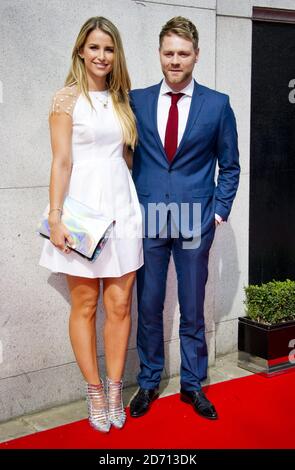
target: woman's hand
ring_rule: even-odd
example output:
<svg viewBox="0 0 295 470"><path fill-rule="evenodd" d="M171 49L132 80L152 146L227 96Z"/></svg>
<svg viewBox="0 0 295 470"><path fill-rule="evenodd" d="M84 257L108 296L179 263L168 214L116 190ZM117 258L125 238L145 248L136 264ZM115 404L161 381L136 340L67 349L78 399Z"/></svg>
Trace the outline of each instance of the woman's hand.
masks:
<svg viewBox="0 0 295 470"><path fill-rule="evenodd" d="M65 253L70 253L72 247L73 248L75 248L74 241L68 230L64 224L59 220L49 220L50 232L50 240L53 244L56 247ZM71 249L69 246L66 245L71 245Z"/></svg>

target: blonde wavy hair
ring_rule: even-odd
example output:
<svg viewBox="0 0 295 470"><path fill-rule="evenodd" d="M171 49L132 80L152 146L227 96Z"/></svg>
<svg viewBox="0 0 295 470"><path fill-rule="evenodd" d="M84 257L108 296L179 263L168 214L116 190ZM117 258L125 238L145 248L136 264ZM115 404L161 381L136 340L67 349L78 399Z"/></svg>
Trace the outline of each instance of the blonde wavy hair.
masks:
<svg viewBox="0 0 295 470"><path fill-rule="evenodd" d="M92 107L91 99L88 90L88 84L84 61L79 55L80 50L84 47L88 36L93 30L99 29L110 36L114 45L114 61L112 71L107 75L106 80L107 87L111 95L115 110L117 114L122 128L124 143L134 149L137 141L137 134L135 117L130 106L128 93L131 87L130 79L127 68L121 37L119 32L115 25L109 20L100 16L92 17L85 22L80 31L76 40L72 53L72 60L71 67L65 82L65 86L70 86L77 85L79 90L88 100Z"/></svg>

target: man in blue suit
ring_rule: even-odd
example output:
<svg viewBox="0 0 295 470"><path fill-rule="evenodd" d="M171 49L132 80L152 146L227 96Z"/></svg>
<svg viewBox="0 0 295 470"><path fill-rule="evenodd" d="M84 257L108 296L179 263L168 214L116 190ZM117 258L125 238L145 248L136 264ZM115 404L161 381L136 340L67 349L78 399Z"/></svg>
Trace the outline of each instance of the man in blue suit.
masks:
<svg viewBox="0 0 295 470"><path fill-rule="evenodd" d="M216 226L228 218L238 186L240 169L235 118L227 95L217 92L199 84L191 77L199 54L197 29L191 21L182 17L174 17L164 26L160 34L160 58L164 79L160 84L131 92L131 102L137 121L139 138L133 161L133 176L140 202L144 209L145 235L143 242L145 264L138 272L137 280L138 298L138 325L137 344L140 361L140 371L138 376L139 390L130 405L131 416L136 417L144 415L158 396L158 389L164 364L163 315L168 264L172 252L176 268L180 309L180 326L179 331L181 355L180 378L181 385L180 396L182 400L192 405L197 413L208 419L217 419L216 409L203 392L200 382L207 377L208 356L205 335L204 308L205 285L207 280L209 251L213 240ZM215 171L217 162L219 170L215 185Z"/></svg>

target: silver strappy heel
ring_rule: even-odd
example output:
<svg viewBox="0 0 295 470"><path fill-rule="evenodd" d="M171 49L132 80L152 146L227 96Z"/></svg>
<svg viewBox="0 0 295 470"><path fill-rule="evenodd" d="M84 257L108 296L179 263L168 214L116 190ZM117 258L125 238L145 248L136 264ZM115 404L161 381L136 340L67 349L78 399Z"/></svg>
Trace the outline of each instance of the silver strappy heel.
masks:
<svg viewBox="0 0 295 470"><path fill-rule="evenodd" d="M123 384L123 380L117 381L112 381L107 377L106 381L107 385L107 392L108 406L109 420L112 425L120 430L124 426L126 419L126 415L123 404L122 396Z"/></svg>
<svg viewBox="0 0 295 470"><path fill-rule="evenodd" d="M88 408L89 422L92 427L101 432L109 432L111 426L108 414L107 402L104 390L104 385L102 381L99 385L86 383L86 397Z"/></svg>

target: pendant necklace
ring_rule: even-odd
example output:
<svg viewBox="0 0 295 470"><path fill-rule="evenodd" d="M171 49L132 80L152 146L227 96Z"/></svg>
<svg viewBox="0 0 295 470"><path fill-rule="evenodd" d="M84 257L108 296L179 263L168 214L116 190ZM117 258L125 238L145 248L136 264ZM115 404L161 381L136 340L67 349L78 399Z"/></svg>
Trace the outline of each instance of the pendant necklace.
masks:
<svg viewBox="0 0 295 470"><path fill-rule="evenodd" d="M102 103L103 107L106 108L108 107L108 98L109 96L107 91L106 99L102 100L99 96L95 95L95 98Z"/></svg>

